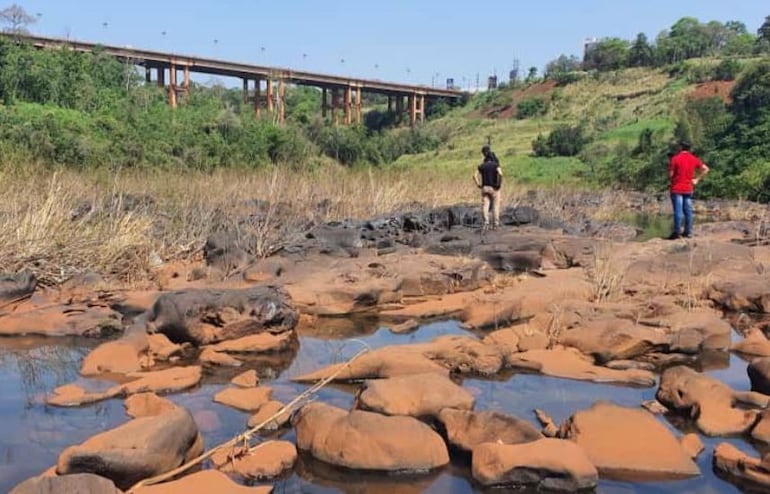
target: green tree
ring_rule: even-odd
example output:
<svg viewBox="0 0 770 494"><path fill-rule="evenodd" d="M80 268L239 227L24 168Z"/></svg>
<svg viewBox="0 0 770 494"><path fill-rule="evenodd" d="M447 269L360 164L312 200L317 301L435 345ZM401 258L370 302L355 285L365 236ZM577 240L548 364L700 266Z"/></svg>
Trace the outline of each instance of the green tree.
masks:
<svg viewBox="0 0 770 494"><path fill-rule="evenodd" d="M578 57L574 55L568 56L564 54L551 61L546 65L544 74L546 78L554 79L563 74L576 71L581 69L581 63Z"/></svg>
<svg viewBox="0 0 770 494"><path fill-rule="evenodd" d="M766 52L770 51L770 16L767 16L757 32L757 50L761 52Z"/></svg>
<svg viewBox="0 0 770 494"><path fill-rule="evenodd" d="M586 70L594 69L601 71L616 70L624 67L628 64L629 46L628 41L617 38L608 38L598 42L589 50L585 54L583 65Z"/></svg>
<svg viewBox="0 0 770 494"><path fill-rule="evenodd" d="M538 77L538 68L533 66L528 69L528 73L526 79L525 78L525 83L529 84L537 81Z"/></svg>
<svg viewBox="0 0 770 494"><path fill-rule="evenodd" d="M628 65L631 67L640 67L651 66L654 61L654 52L653 47L649 44L647 36L643 33L639 33L629 49L628 56Z"/></svg>

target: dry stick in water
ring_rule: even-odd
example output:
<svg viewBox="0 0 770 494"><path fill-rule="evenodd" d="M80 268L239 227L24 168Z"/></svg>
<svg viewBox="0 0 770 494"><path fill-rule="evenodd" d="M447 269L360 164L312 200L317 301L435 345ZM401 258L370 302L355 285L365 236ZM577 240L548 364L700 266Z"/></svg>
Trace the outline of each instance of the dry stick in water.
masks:
<svg viewBox="0 0 770 494"><path fill-rule="evenodd" d="M131 494L141 487L149 486L161 483L170 479L184 472L210 458L213 454L222 449L235 446L241 442L247 442L252 436L278 417L285 413L290 413L294 407L303 401L311 397L332 381L344 370L360 357L371 350L367 347L359 352L344 365L339 368L333 373L306 390L295 398L273 415L261 423L241 434L225 442L218 445L201 455L175 469L160 475L140 481L128 490L126 494Z"/></svg>

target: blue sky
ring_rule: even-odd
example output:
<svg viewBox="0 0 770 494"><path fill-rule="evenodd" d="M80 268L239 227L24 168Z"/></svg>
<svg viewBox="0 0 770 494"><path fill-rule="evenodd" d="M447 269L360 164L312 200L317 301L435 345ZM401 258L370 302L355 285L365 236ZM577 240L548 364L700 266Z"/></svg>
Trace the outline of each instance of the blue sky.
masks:
<svg viewBox="0 0 770 494"><path fill-rule="evenodd" d="M242 0L201 1L197 0L18 0L18 4L32 14L42 14L31 30L37 34L109 43L338 74L426 84L454 77L455 83L475 86L477 73L482 81L495 70L505 80L515 58L519 59L523 72L530 66L540 67L560 54L580 54L584 38L614 36L629 38L642 31L652 38L685 14L702 20L739 20L754 32L770 12L770 4L765 0L647 0L643 1L609 0L480 0L472 1L406 0L360 1L340 0L286 0L282 1Z"/></svg>

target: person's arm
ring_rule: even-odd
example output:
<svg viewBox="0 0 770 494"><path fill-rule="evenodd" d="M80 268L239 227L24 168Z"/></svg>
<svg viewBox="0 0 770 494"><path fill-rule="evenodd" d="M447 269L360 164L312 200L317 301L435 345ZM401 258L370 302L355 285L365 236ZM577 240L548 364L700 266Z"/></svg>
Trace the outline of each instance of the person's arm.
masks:
<svg viewBox="0 0 770 494"><path fill-rule="evenodd" d="M477 168L477 170L475 170L473 175L473 179L477 187L479 188L483 187L482 186L480 173Z"/></svg>
<svg viewBox="0 0 770 494"><path fill-rule="evenodd" d="M705 163L701 162L700 166L696 169L697 175L693 180L693 185L697 185L701 179L707 175L709 173L710 169Z"/></svg>
<svg viewBox="0 0 770 494"><path fill-rule="evenodd" d="M672 157L669 161L668 172L670 181L671 180L673 180L675 169L674 158Z"/></svg>

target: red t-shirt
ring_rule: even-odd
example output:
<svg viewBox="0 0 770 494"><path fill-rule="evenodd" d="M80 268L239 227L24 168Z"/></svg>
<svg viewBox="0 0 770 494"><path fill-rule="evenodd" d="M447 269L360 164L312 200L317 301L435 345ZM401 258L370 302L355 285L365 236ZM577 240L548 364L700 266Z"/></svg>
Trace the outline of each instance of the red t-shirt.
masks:
<svg viewBox="0 0 770 494"><path fill-rule="evenodd" d="M682 151L671 158L669 165L669 172L671 179L671 185L670 189L671 193L684 194L691 194L694 190L692 182L695 170L703 166L703 162L689 151Z"/></svg>

